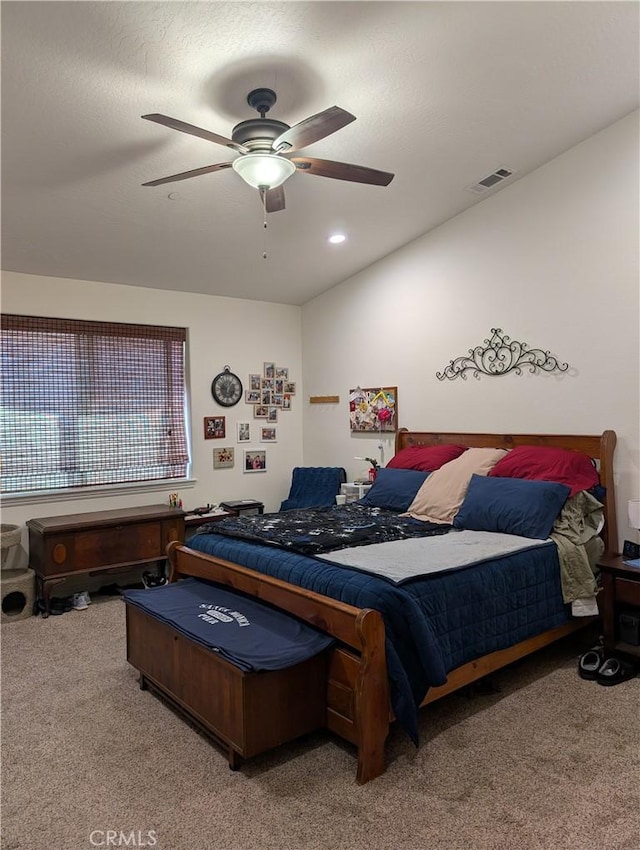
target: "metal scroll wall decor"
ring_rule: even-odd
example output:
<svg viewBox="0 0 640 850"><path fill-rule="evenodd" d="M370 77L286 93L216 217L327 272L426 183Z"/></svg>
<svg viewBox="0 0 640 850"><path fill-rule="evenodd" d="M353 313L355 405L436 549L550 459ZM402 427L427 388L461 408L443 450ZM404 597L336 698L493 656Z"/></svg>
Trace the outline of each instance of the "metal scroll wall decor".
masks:
<svg viewBox="0 0 640 850"><path fill-rule="evenodd" d="M550 352L535 348L531 348L525 343L512 340L498 328L491 328L491 338L484 340L484 346L479 345L469 351L469 356L460 356L451 361L442 372L436 372L436 377L440 380L448 379L453 380L459 377L466 381L466 372L471 371L477 380L483 374L494 376L503 375L513 371L518 375L522 374L522 369L526 368L535 375L538 371L552 372L556 371L565 372L569 367L567 363L561 363Z"/></svg>

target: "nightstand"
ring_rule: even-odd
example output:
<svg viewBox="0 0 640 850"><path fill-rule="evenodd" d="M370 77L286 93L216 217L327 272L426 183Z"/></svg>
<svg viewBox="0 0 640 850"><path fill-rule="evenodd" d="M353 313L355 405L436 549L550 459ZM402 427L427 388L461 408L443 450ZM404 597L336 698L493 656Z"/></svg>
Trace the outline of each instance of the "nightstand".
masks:
<svg viewBox="0 0 640 850"><path fill-rule="evenodd" d="M364 497L367 492L371 489L372 484L365 484L357 482L342 483L340 493L346 496L346 503L354 502Z"/></svg>
<svg viewBox="0 0 640 850"><path fill-rule="evenodd" d="M598 565L602 574L603 596L603 629L605 649L610 652L614 651L621 652L640 658L640 645L633 643L637 638L638 631L634 626L640 616L640 568L626 565L622 556L602 558Z"/></svg>

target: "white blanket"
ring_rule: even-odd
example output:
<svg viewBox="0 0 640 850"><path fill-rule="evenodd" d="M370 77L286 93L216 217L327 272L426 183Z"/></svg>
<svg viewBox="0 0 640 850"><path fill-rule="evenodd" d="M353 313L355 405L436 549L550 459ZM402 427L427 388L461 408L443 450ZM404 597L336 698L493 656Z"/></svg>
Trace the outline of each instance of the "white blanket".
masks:
<svg viewBox="0 0 640 850"><path fill-rule="evenodd" d="M322 559L335 564L354 568L379 575L399 584L421 576L457 569L545 545L556 545L550 540L540 540L499 533L462 530L429 537L400 540L344 549L316 556Z"/></svg>

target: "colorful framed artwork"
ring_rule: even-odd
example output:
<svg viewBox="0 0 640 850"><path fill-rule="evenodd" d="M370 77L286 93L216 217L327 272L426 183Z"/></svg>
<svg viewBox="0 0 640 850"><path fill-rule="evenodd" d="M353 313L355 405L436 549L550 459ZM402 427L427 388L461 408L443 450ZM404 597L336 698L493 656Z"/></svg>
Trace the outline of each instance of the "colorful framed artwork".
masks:
<svg viewBox="0 0 640 850"><path fill-rule="evenodd" d="M354 432L392 432L397 430L397 387L362 388L358 387L349 391L349 408L350 430Z"/></svg>
<svg viewBox="0 0 640 850"><path fill-rule="evenodd" d="M204 417L204 439L211 439L224 438L226 434L225 416L214 416L212 417Z"/></svg>

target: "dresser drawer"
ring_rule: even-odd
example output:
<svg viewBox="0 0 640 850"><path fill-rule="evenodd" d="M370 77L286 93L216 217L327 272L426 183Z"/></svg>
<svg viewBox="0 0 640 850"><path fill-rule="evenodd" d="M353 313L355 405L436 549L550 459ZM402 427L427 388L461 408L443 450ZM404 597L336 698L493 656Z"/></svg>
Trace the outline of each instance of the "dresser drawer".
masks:
<svg viewBox="0 0 640 850"><path fill-rule="evenodd" d="M149 559L160 556L163 550L162 542L162 524L157 522L134 525L121 525L108 529L88 530L75 534L75 545L74 562L83 564L85 568L104 566Z"/></svg>
<svg viewBox="0 0 640 850"><path fill-rule="evenodd" d="M616 577L615 582L615 597L616 603L621 603L636 606L640 606L640 581L637 581Z"/></svg>

